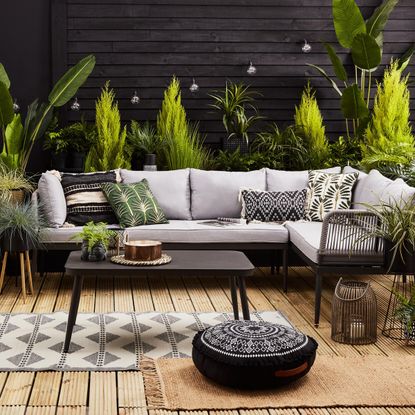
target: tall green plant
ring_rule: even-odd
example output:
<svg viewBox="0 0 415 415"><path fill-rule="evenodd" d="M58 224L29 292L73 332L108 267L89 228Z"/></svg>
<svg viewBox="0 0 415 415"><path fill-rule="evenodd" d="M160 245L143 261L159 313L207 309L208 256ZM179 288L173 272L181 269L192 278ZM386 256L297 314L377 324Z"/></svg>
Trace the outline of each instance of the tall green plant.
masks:
<svg viewBox="0 0 415 415"><path fill-rule="evenodd" d="M354 135L361 135L369 120L369 114L372 79L372 74L381 63L383 51L383 31L390 15L399 0L385 0L376 8L371 16L365 21L359 8L354 0L332 0L333 21L337 40L341 46L351 52L352 60L354 64L354 74L349 77L342 61L332 46L326 42L324 45L334 70L337 81L327 74L325 70L318 66L309 64L320 72L329 82L341 98L341 109L346 120L346 128L348 136L352 127ZM407 66L414 50L410 48L401 60L401 69Z"/></svg>
<svg viewBox="0 0 415 415"><path fill-rule="evenodd" d="M410 95L408 87L408 83L409 75L403 77L400 69L398 61L392 61L390 65L385 71L382 83L378 84L374 105L372 119L365 132L362 148L363 159L362 164L366 169L382 167L386 165L409 165L415 156L414 139L410 122Z"/></svg>
<svg viewBox="0 0 415 415"><path fill-rule="evenodd" d="M91 55L84 58L73 67L68 70L57 82L48 96L48 103L39 104L37 99L29 105L24 123L23 125L20 116L13 114L13 105L12 98L9 91L10 86L10 82L2 64L0 64L0 127L2 134L3 148L0 156L4 163L13 169L19 169L25 172L32 149L36 141L44 134L51 119L54 108L62 107L75 95L79 88L86 80L92 71L95 65L95 57Z"/></svg>
<svg viewBox="0 0 415 415"><path fill-rule="evenodd" d="M325 132L325 128L323 124L323 119L314 92L311 87L309 82L303 92L299 106L295 108L295 116L294 118L296 129L302 132L303 141L305 146L308 150L309 164L308 168L314 169L317 168L322 168L328 160L329 150L328 141Z"/></svg>
<svg viewBox="0 0 415 415"><path fill-rule="evenodd" d="M96 124L97 138L94 143L89 152L85 164L85 172L104 171L117 168L129 168L130 164L126 156L126 137L127 133L126 128L121 126L121 118L117 102L115 102L115 92L109 86L108 81L102 89L101 95L96 102Z"/></svg>
<svg viewBox="0 0 415 415"><path fill-rule="evenodd" d="M161 109L157 118L157 131L162 143L162 151L165 167L170 170L193 167L194 168L205 168L210 162L209 152L203 146L203 141L198 130L198 126L190 124L186 119L186 113L181 101L181 93L179 80L174 76L171 82L164 94L164 98Z"/></svg>

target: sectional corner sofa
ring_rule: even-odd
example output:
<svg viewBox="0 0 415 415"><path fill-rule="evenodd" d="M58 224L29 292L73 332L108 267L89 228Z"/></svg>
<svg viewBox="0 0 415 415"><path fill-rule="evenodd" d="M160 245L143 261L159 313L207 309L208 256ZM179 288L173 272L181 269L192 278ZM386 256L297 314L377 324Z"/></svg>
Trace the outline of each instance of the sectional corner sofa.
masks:
<svg viewBox="0 0 415 415"><path fill-rule="evenodd" d="M320 222L301 221L281 223L233 223L228 226L214 226L211 222L219 217L241 218L240 190L244 188L273 191L289 191L306 189L308 181L308 171L284 171L265 168L260 170L248 172L229 172L188 169L155 172L120 170L121 182L134 183L146 178L153 192L170 223L135 227L126 229L130 239L154 239L162 241L165 247L171 249L227 249L247 251L270 251L275 253L269 266L280 265L278 257L282 257L284 290L287 290L288 282L287 256L289 250L293 250L314 270L316 277L315 300L315 326L319 324L322 283L322 274L326 272L371 273L385 273L383 241L374 238L366 239L360 243L356 243L356 236L377 226L377 217L363 208L365 203L376 205L382 200L409 198L415 196L415 188L411 188L400 179L393 181L384 177L374 169L368 174L361 172L353 191L353 202L350 209L331 212ZM66 250L78 248L80 241L74 241L73 236L80 231L81 226L67 226L65 198L59 180L49 172L42 174L38 188L34 195L34 201L40 205L51 225L43 233L43 243L47 249ZM333 173L341 173L340 166L324 170ZM357 171L346 166L344 172Z"/></svg>

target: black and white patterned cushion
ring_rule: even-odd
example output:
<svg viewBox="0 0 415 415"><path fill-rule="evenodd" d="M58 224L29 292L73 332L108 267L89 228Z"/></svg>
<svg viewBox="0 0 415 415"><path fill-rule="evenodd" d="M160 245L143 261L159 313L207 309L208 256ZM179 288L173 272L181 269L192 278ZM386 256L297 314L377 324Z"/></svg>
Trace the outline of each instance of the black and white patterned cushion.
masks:
<svg viewBox="0 0 415 415"><path fill-rule="evenodd" d="M282 385L304 376L310 369L314 362L316 351L318 346L315 340L291 327L262 321L228 321L200 332L194 337L192 358L195 364L201 373L219 383L229 386L252 389Z"/></svg>
<svg viewBox="0 0 415 415"><path fill-rule="evenodd" d="M310 221L322 221L327 213L334 210L349 209L351 205L353 188L357 180L359 173L352 173L340 174L326 173L319 171L310 171L307 192L305 207L305 218Z"/></svg>
<svg viewBox="0 0 415 415"><path fill-rule="evenodd" d="M119 181L119 176L116 170L106 172L86 173L80 174L62 173L61 177L61 181L67 205L67 216L66 221L76 225L83 225L90 221L97 222L105 222L109 224L117 223L116 217L101 187L101 183L115 183Z"/></svg>
<svg viewBox="0 0 415 415"><path fill-rule="evenodd" d="M298 191L285 191L281 192L267 191L245 190L241 191L243 210L246 219L249 221L255 220L263 222L296 221L304 218L304 208L306 197L306 189Z"/></svg>

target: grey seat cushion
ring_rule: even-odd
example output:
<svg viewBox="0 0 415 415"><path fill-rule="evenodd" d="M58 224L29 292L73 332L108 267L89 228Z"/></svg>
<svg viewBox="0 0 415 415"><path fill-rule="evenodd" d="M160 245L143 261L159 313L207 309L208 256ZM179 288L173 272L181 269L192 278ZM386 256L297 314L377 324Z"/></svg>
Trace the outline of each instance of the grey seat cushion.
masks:
<svg viewBox="0 0 415 415"><path fill-rule="evenodd" d="M222 217L241 217L241 213L242 205L239 196L240 190L244 188L256 190L265 190L266 184L265 169L248 172L207 171L195 169L191 169L190 174L190 184L192 195L191 210L193 219L206 219Z"/></svg>
<svg viewBox="0 0 415 415"><path fill-rule="evenodd" d="M318 263L318 258L323 222L296 221L298 222L286 222L285 225L289 233L289 237L292 244L296 246L302 253L314 263Z"/></svg>
<svg viewBox="0 0 415 415"><path fill-rule="evenodd" d="M149 184L151 190L163 211L168 219L178 219L191 220L190 203L190 185L189 181L190 169L183 169L167 171L134 171L121 169L121 176L122 182L127 184L136 183L146 178Z"/></svg>
<svg viewBox="0 0 415 415"><path fill-rule="evenodd" d="M308 182L308 170L298 171L291 171L277 170L266 168L266 186L268 191L295 191L301 190L307 188ZM318 170L327 173L341 173L341 167L334 167L332 168Z"/></svg>
<svg viewBox="0 0 415 415"><path fill-rule="evenodd" d="M139 239L148 239L159 240L165 243L191 243L195 244L200 243L288 243L288 231L283 225L272 223L264 223L234 224L224 227L220 227L203 224L203 221L192 221L172 220L167 224L149 225L127 228L128 235L130 240ZM46 229L42 239L46 243L67 243L73 241L69 238L81 231L82 227L71 227L73 228Z"/></svg>

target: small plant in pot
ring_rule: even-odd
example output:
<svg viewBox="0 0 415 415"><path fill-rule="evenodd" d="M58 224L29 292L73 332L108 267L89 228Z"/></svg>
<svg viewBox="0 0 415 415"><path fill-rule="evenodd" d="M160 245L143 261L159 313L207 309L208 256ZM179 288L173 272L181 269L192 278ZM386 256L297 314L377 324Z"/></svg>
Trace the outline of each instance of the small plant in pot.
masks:
<svg viewBox="0 0 415 415"><path fill-rule="evenodd" d="M415 340L415 286L413 286L409 298L398 292L395 292L396 297L398 302L396 307L395 314L401 321L403 325L405 337L407 341L411 340Z"/></svg>
<svg viewBox="0 0 415 415"><path fill-rule="evenodd" d="M408 200L396 200L392 199L389 203L382 203L378 206L374 206L365 204L365 207L379 217L379 226L370 234L384 239L385 249L385 262L388 268L388 272L392 272L398 274L414 274L415 270L415 210L414 199Z"/></svg>
<svg viewBox="0 0 415 415"><path fill-rule="evenodd" d="M32 192L34 190L34 186L31 181L27 178L24 173L18 170L13 169L9 169L5 164L0 163L0 202L8 202L21 203L25 200L25 195Z"/></svg>
<svg viewBox="0 0 415 415"><path fill-rule="evenodd" d="M161 150L162 142L159 137L155 128L148 121L142 124L132 120L129 131L127 135L127 141L131 152L138 160L137 167L141 164L143 164L143 170L157 170L157 156Z"/></svg>
<svg viewBox="0 0 415 415"><path fill-rule="evenodd" d="M60 132L51 131L45 134L44 150L51 150L51 168L63 171L66 167L67 151L69 146L69 142L62 137Z"/></svg>
<svg viewBox="0 0 415 415"><path fill-rule="evenodd" d="M16 204L12 202L4 202L0 204L0 246L3 251L12 252L22 252L30 250L40 246L41 229L46 225L44 219L39 213L37 207L31 203Z"/></svg>
<svg viewBox="0 0 415 415"><path fill-rule="evenodd" d="M81 260L96 262L106 260L107 252L111 240L117 236L116 232L107 229L107 225L102 222L96 224L92 222L88 222L83 228L83 231L73 237L82 239Z"/></svg>

